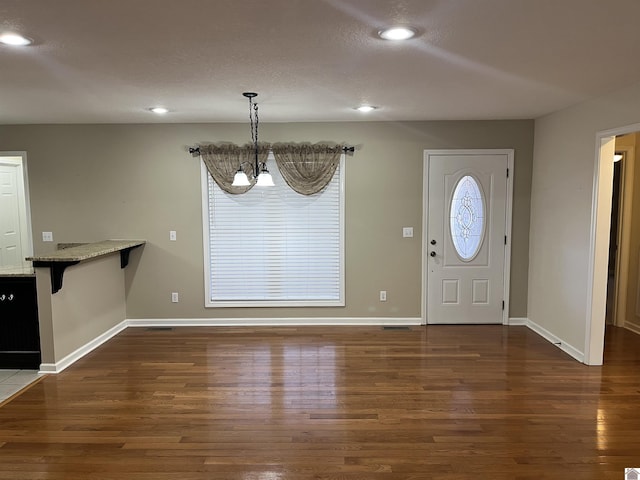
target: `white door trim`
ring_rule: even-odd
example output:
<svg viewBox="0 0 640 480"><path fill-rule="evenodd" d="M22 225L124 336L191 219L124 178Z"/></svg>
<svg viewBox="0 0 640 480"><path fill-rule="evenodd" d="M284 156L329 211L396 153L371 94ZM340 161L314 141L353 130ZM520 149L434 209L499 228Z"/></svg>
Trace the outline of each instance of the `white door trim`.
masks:
<svg viewBox="0 0 640 480"><path fill-rule="evenodd" d="M608 265L609 234L611 217L611 202L613 190L613 155L615 151L615 136L622 135L640 131L640 123L603 131L596 132L596 148L593 185L590 236L590 248L588 260L588 274L584 361L588 365L602 365L603 361Z"/></svg>
<svg viewBox="0 0 640 480"><path fill-rule="evenodd" d="M632 205L633 183L635 162L635 146L620 146L615 148L615 152L624 152L620 173L620 192L618 218L618 231L616 232L618 244L615 261L615 269L614 290L612 310L614 325L621 327L625 326L628 289L628 281L630 266L631 233Z"/></svg>
<svg viewBox="0 0 640 480"><path fill-rule="evenodd" d="M20 232L23 257L25 257L33 255L33 241L32 232L29 187L27 168L27 156L25 151L0 151L0 162L5 157L19 158L19 170L22 174L21 183L19 186L19 194L22 198L25 214L25 220L21 226L21 232ZM30 267L30 263L23 259L22 265ZM12 161L7 163L15 163Z"/></svg>
<svg viewBox="0 0 640 480"><path fill-rule="evenodd" d="M421 321L423 325L427 325L427 303L428 247L427 232L429 207L428 203L429 185L429 155L493 155L506 154L508 161L508 168L506 210L505 233L507 240L505 247L504 272L504 290L503 295L505 306L502 316L502 325L509 325L509 302L512 228L513 194L514 164L514 149L446 149L444 150L424 150L423 163L423 208L422 231L422 280L421 303Z"/></svg>

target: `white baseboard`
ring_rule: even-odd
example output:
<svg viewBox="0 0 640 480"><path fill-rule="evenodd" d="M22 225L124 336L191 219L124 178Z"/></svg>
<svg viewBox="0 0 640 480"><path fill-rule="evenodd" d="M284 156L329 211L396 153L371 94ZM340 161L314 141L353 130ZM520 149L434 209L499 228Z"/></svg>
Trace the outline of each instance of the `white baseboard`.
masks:
<svg viewBox="0 0 640 480"><path fill-rule="evenodd" d="M296 326L374 326L378 325L385 326L408 326L421 325L422 320L418 317L397 318L375 317L329 317L307 318L296 317L292 318L203 318L181 319L127 319L127 325L131 327L160 327L201 326Z"/></svg>
<svg viewBox="0 0 640 480"><path fill-rule="evenodd" d="M44 363L40 365L40 373L60 373L69 366L122 331L127 328L127 321L125 320L113 327L78 349L68 355L61 360L55 363Z"/></svg>
<svg viewBox="0 0 640 480"><path fill-rule="evenodd" d="M625 328L637 334L640 334L640 326L634 323L628 322L628 321L624 323L624 328Z"/></svg>
<svg viewBox="0 0 640 480"><path fill-rule="evenodd" d="M567 343L544 328L527 318L527 326L532 330L571 356L575 359L584 364L584 353Z"/></svg>
<svg viewBox="0 0 640 480"><path fill-rule="evenodd" d="M521 317L510 317L508 320L508 325L511 326L527 326L529 321L527 318Z"/></svg>

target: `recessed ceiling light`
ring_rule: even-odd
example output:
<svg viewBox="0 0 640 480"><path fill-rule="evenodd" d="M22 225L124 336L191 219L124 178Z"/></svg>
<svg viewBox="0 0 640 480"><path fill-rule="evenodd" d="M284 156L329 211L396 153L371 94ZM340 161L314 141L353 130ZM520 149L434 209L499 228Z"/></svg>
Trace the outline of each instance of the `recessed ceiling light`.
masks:
<svg viewBox="0 0 640 480"><path fill-rule="evenodd" d="M415 28L406 26L395 26L385 28L378 31L378 36L383 39L388 40L406 40L412 38L417 35L417 31Z"/></svg>
<svg viewBox="0 0 640 480"><path fill-rule="evenodd" d="M156 106L158 107L153 107L149 109L152 112L156 114L162 115L168 113L169 111L166 107Z"/></svg>
<svg viewBox="0 0 640 480"><path fill-rule="evenodd" d="M6 45L15 46L27 46L32 44L33 42L32 40L26 37L13 33L5 33L0 35L0 42Z"/></svg>
<svg viewBox="0 0 640 480"><path fill-rule="evenodd" d="M366 113L370 112L377 109L379 107L368 105L360 105L362 106L355 107L355 109L361 112Z"/></svg>

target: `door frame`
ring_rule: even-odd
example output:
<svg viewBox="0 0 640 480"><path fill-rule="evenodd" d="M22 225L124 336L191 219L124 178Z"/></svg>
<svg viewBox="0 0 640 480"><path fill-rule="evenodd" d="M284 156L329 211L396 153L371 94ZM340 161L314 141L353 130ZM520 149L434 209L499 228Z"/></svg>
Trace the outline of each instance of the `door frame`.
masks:
<svg viewBox="0 0 640 480"><path fill-rule="evenodd" d="M584 355L584 363L588 365L602 365L603 361L608 271L608 259L612 196L613 190L613 156L615 152L615 137L640 131L640 123L629 125L602 131L596 132L595 158L591 215L590 238L590 248L588 260L588 274L586 319Z"/></svg>
<svg viewBox="0 0 640 480"><path fill-rule="evenodd" d="M0 151L0 161L5 157L16 157L20 158L20 164L18 168L21 175L21 184L19 189L20 201L24 202L25 217L20 234L23 253L23 257L25 257L33 255L33 244L32 227L30 201L29 186L27 168L27 156L25 151ZM22 266L29 266L32 264L23 259ZM24 226L24 231L22 231Z"/></svg>
<svg viewBox="0 0 640 480"><path fill-rule="evenodd" d="M430 156L435 155L507 155L508 177L507 175L505 234L507 238L505 249L504 267L503 271L504 279L504 289L503 293L504 305L502 316L502 325L509 325L509 304L511 257L512 227L513 195L514 163L514 149L431 149L424 150L423 159L423 207L422 230L422 280L421 303L421 324L426 325L427 321L428 256L428 240L427 236L429 203L429 168Z"/></svg>
<svg viewBox="0 0 640 480"><path fill-rule="evenodd" d="M631 146L619 146L614 149L616 153L620 152L624 154L620 170L620 185L618 219L618 231L616 232L618 247L616 251L614 285L612 312L614 326L625 327L629 268L631 223L632 213L631 209L633 189L627 183L633 183L635 162L635 148Z"/></svg>

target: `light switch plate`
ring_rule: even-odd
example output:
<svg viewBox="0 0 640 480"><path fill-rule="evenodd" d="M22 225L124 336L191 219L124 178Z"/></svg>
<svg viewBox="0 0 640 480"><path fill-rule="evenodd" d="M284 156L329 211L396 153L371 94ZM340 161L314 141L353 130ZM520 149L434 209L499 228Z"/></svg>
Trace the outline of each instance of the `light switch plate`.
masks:
<svg viewBox="0 0 640 480"><path fill-rule="evenodd" d="M170 236L169 234L170 241L176 241L177 239L177 232L172 230L171 232L170 230Z"/></svg>
<svg viewBox="0 0 640 480"><path fill-rule="evenodd" d="M412 238L413 236L413 227L403 227L403 237L406 238Z"/></svg>

